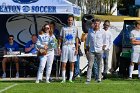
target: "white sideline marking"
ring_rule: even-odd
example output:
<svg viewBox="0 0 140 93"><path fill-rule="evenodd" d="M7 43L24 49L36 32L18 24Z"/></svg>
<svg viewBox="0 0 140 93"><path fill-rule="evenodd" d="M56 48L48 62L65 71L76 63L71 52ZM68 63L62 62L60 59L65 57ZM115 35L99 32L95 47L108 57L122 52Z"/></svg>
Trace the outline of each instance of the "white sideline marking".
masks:
<svg viewBox="0 0 140 93"><path fill-rule="evenodd" d="M12 85L7 87L1 90L0 89L0 93L1 93L17 85L19 84L14 84Z"/></svg>

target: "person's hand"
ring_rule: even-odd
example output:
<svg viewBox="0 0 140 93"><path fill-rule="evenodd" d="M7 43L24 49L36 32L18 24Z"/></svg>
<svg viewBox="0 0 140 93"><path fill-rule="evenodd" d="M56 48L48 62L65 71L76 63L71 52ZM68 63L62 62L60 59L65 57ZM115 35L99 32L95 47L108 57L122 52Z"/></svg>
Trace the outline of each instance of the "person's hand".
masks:
<svg viewBox="0 0 140 93"><path fill-rule="evenodd" d="M44 49L48 49L48 45L46 45L45 44Z"/></svg>
<svg viewBox="0 0 140 93"><path fill-rule="evenodd" d="M61 55L61 49L59 47L57 50L58 55Z"/></svg>
<svg viewBox="0 0 140 93"><path fill-rule="evenodd" d="M33 44L32 43L31 48L34 48L35 46L35 44Z"/></svg>
<svg viewBox="0 0 140 93"><path fill-rule="evenodd" d="M78 53L78 50L75 49L75 55L79 54Z"/></svg>
<svg viewBox="0 0 140 93"><path fill-rule="evenodd" d="M105 50L106 45L103 45L102 50Z"/></svg>

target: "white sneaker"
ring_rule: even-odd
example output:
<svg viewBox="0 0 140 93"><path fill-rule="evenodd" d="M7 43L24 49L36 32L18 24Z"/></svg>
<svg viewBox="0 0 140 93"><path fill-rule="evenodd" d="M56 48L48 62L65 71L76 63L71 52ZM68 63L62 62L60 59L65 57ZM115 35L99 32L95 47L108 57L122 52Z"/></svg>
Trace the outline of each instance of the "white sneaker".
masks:
<svg viewBox="0 0 140 93"><path fill-rule="evenodd" d="M85 84L90 84L90 81L86 81Z"/></svg>
<svg viewBox="0 0 140 93"><path fill-rule="evenodd" d="M61 83L65 83L64 79L63 81L62 79Z"/></svg>
<svg viewBox="0 0 140 93"><path fill-rule="evenodd" d="M47 80L46 83L50 83L51 82Z"/></svg>
<svg viewBox="0 0 140 93"><path fill-rule="evenodd" d="M19 78L19 73L17 71L16 75L16 78Z"/></svg>
<svg viewBox="0 0 140 93"><path fill-rule="evenodd" d="M39 79L38 81L37 79L35 83L39 83Z"/></svg>
<svg viewBox="0 0 140 93"><path fill-rule="evenodd" d="M3 73L2 78L6 78L6 73Z"/></svg>
<svg viewBox="0 0 140 93"><path fill-rule="evenodd" d="M78 78L80 78L80 75L77 75Z"/></svg>

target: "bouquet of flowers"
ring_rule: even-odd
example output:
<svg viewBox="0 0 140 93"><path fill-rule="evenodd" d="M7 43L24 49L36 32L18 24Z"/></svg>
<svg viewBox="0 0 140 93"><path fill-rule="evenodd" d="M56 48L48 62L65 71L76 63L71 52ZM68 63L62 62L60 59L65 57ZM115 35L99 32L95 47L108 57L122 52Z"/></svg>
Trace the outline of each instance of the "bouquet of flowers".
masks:
<svg viewBox="0 0 140 93"><path fill-rule="evenodd" d="M48 45L49 48L53 48L56 49L58 44L57 41L57 39L55 38L49 42Z"/></svg>
<svg viewBox="0 0 140 93"><path fill-rule="evenodd" d="M43 48L41 48L38 50L38 54L36 55L41 56L42 56L47 54L47 50Z"/></svg>

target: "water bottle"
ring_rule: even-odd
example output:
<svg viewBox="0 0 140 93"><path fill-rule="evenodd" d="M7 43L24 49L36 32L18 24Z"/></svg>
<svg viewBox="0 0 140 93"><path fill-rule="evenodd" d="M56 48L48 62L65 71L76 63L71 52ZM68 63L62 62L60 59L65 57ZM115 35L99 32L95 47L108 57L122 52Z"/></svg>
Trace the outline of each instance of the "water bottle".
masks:
<svg viewBox="0 0 140 93"><path fill-rule="evenodd" d="M13 49L9 48L9 54L12 54L12 50Z"/></svg>

